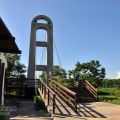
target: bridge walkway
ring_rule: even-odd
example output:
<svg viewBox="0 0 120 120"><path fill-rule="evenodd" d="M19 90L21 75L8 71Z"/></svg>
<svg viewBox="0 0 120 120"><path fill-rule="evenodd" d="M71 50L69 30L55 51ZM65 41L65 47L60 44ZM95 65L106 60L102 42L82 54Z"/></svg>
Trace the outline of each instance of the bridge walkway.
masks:
<svg viewBox="0 0 120 120"><path fill-rule="evenodd" d="M49 113L51 113L54 120L78 120L82 119L83 120L87 120L91 119L92 120L97 119L97 120L106 118L107 117L102 114L98 112L93 108L89 105L92 103L78 103L77 106L77 112L68 104L57 94L53 91L50 92L54 92L53 93L52 95L51 93L49 97L51 97L52 99L53 95L54 94L56 95L55 98L55 107L53 107L53 102L51 98L51 100L49 106L48 103L48 97L47 93L46 96L44 92L45 92L48 90L44 91L44 89L42 93L42 91L39 87L38 90L42 98L44 99L46 107L47 107ZM53 110L54 109L56 110Z"/></svg>

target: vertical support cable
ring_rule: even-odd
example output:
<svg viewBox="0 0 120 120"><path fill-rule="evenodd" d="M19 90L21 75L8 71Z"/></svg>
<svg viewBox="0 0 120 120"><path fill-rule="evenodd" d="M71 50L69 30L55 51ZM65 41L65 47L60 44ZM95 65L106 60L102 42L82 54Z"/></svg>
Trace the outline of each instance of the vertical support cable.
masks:
<svg viewBox="0 0 120 120"><path fill-rule="evenodd" d="M53 40L54 45L57 57L61 68L62 68L62 65L59 54L55 41Z"/></svg>

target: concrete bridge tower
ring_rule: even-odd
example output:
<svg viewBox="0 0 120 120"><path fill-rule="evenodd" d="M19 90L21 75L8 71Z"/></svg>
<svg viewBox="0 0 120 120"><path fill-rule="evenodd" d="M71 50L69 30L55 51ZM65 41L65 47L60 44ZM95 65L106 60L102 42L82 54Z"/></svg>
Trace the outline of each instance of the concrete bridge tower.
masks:
<svg viewBox="0 0 120 120"><path fill-rule="evenodd" d="M40 16L37 16L32 20L31 27L30 45L29 50L29 59L28 70L27 77L33 79L35 79L35 71L46 71L47 75L47 81L51 78L53 69L53 25L51 19L46 16L42 15L38 15ZM46 58L47 64L45 65L36 65L36 47L46 47L46 53L47 57ZM36 40L36 31L42 29L44 29L47 33L47 41L40 41ZM40 19L41 21L43 20L46 22L44 23L40 23Z"/></svg>

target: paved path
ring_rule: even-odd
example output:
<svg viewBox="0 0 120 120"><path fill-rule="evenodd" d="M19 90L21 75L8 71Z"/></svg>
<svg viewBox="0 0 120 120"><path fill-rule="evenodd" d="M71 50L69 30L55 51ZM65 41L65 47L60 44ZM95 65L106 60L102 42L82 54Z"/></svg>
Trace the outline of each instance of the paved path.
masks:
<svg viewBox="0 0 120 120"><path fill-rule="evenodd" d="M76 114L69 115L65 114L67 115L56 115L54 116L54 120L64 120L62 119L67 120L120 120L120 105L116 105L108 103L102 102L94 102L92 103L87 103L79 104L78 107L78 114L74 115Z"/></svg>
<svg viewBox="0 0 120 120"><path fill-rule="evenodd" d="M33 102L32 100L21 100L20 102L19 100L19 105L16 109L16 111L12 112L11 111L10 120L51 120L51 118L47 111L48 110L40 110L38 111L34 109Z"/></svg>
<svg viewBox="0 0 120 120"><path fill-rule="evenodd" d="M82 103L78 104L78 113L74 112L74 110L69 107L62 99L57 96L56 103L55 114L53 115L53 119L56 120L64 120L62 119L67 120L120 120L120 105L116 105L108 103L102 102L96 102ZM46 107L48 107L48 109L51 113L52 111L52 107L51 105ZM45 99L46 105L47 105L47 99ZM43 95L42 96L43 98Z"/></svg>
<svg viewBox="0 0 120 120"><path fill-rule="evenodd" d="M102 102L98 102L84 103L78 104L78 113L76 113L67 105L66 105L62 99L56 100L57 104L55 111L55 114L53 116L53 120L86 120L120 120L120 105L116 105L108 103ZM48 112L44 110L38 111L35 110L33 106L33 101L29 100L23 100L19 101L19 104L16 110L16 111L11 113L11 117L10 120L50 120L52 119L48 113ZM14 100L13 103L15 102ZM52 107L51 108L52 110Z"/></svg>

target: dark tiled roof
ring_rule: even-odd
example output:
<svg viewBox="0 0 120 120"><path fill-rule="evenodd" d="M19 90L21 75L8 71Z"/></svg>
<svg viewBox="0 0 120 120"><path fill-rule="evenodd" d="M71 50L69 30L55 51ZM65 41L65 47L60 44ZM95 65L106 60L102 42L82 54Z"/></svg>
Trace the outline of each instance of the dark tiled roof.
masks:
<svg viewBox="0 0 120 120"><path fill-rule="evenodd" d="M15 36L14 38L10 32L1 18L0 16L0 52L11 53L16 53L21 54L21 52L15 42Z"/></svg>

